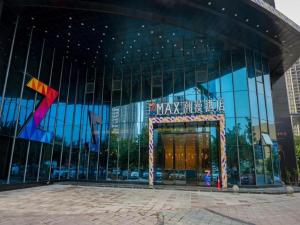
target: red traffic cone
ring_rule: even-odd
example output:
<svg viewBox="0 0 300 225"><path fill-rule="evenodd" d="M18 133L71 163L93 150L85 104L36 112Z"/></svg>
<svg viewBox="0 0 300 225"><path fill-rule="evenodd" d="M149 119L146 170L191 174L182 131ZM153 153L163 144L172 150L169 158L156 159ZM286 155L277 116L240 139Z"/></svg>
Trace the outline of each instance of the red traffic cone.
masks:
<svg viewBox="0 0 300 225"><path fill-rule="evenodd" d="M221 185L219 176L218 175L217 184L217 189L220 190L221 189Z"/></svg>

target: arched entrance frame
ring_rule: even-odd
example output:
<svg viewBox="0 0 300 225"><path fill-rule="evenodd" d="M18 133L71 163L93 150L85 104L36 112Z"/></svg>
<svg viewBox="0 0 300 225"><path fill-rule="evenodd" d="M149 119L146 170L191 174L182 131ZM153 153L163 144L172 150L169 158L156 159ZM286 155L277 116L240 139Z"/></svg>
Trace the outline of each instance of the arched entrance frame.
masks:
<svg viewBox="0 0 300 225"><path fill-rule="evenodd" d="M155 124L174 123L206 122L218 122L219 124L220 145L219 148L221 159L221 168L222 184L222 188L227 188L227 162L226 149L225 126L225 116L222 114L218 115L201 115L183 116L161 117L153 117L149 118L149 185L152 186L154 185L154 142L153 138L154 126Z"/></svg>

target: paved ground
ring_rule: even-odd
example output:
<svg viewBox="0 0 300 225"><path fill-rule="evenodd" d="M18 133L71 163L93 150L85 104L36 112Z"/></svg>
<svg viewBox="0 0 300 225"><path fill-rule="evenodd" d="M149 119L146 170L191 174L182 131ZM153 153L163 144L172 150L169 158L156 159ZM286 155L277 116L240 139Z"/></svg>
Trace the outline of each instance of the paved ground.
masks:
<svg viewBox="0 0 300 225"><path fill-rule="evenodd" d="M281 195L246 194L216 193L193 191L165 190L133 189L125 188L92 187L65 185L53 185L13 191L0 192L0 225L7 225L15 224L19 225L60 224L65 225L88 224L99 224L108 225L112 224L131 225L137 224L146 225L180 224L184 225L193 224L214 224L218 225L227 224L268 224L272 225L281 224L287 225L291 224L295 225L300 223L300 194L297 193L292 196Z"/></svg>

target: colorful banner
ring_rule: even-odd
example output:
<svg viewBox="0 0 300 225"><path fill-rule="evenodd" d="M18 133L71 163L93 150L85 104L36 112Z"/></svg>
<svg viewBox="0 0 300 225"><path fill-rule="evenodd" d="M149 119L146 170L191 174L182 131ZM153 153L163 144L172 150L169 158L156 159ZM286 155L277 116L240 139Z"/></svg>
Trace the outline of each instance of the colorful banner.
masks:
<svg viewBox="0 0 300 225"><path fill-rule="evenodd" d="M38 107L29 118L21 130L18 136L18 138L22 138L27 140L41 142L50 144L52 141L54 136L53 132L49 132L39 129L41 122L45 117L48 111L58 96L59 94L58 92L35 78L33 78L25 85L28 87L45 96L45 97L41 102Z"/></svg>

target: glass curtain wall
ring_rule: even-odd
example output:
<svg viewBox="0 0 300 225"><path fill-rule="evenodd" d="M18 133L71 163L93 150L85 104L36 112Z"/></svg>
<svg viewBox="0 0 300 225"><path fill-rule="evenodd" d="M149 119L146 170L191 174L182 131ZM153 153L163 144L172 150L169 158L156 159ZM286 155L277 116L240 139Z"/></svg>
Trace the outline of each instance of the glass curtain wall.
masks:
<svg viewBox="0 0 300 225"><path fill-rule="evenodd" d="M1 28L8 30L1 35L0 66L1 74L0 89L2 94L0 142L1 146L0 180L4 183L34 182L52 180L98 180L133 181L148 182L148 123L150 102L165 103L223 98L225 106L228 180L230 184L254 185L259 184L269 184L280 181L278 152L277 148L268 64L268 60L258 53L240 46L234 46L224 41L167 25L110 16L106 15L115 29L106 37L107 25L99 26L99 32L107 43L100 60L87 61L74 57L58 44L60 36L48 34L44 26L31 17L21 16L17 29L11 64L8 60L17 16L9 13L1 19ZM42 129L54 132L54 139L50 145L17 138L18 132L36 109L43 97L25 86L32 76L59 91L60 95L51 107L41 125ZM273 141L272 145L262 140L262 134L268 135ZM8 64L11 68L7 74L7 84L4 91L4 83ZM123 24L122 29L118 30L118 24Z"/></svg>

